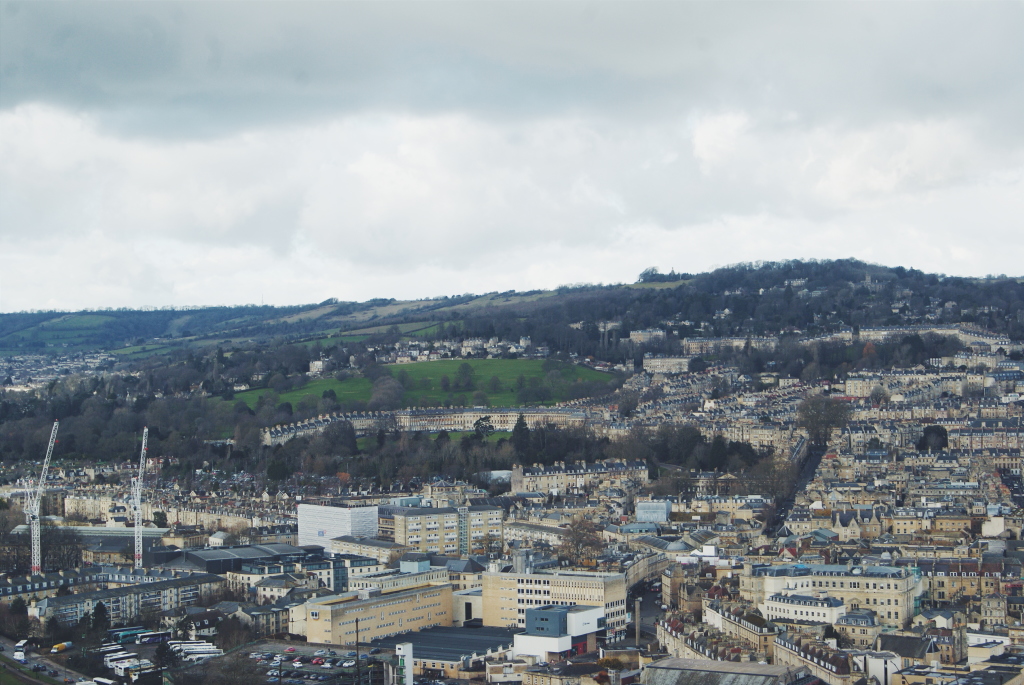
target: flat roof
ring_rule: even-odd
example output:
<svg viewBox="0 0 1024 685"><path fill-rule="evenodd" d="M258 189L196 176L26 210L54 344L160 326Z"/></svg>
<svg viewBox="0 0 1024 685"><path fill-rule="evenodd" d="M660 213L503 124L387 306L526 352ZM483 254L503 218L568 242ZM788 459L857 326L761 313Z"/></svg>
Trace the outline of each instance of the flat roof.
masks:
<svg viewBox="0 0 1024 685"><path fill-rule="evenodd" d="M649 664L646 668L658 668L678 670L699 671L760 675L773 675L782 676L791 671L793 667L782 665L770 665L748 662L713 661L677 658L667 658Z"/></svg>
<svg viewBox="0 0 1024 685"><path fill-rule="evenodd" d="M527 610L560 613L579 613L603 608L598 606L578 605L566 606L564 605L551 604L538 607L532 607Z"/></svg>
<svg viewBox="0 0 1024 685"><path fill-rule="evenodd" d="M393 548L404 548L407 546L398 543L370 537L348 536L340 536L332 539L332 541L341 541L347 543L363 545L390 549Z"/></svg>
<svg viewBox="0 0 1024 685"><path fill-rule="evenodd" d="M371 644L375 647L391 650L399 643L413 643L413 659L455 662L474 655L483 656L488 650L497 651L511 648L515 634L522 631L518 629L491 627L468 628L446 627L435 627L419 631L375 640Z"/></svg>

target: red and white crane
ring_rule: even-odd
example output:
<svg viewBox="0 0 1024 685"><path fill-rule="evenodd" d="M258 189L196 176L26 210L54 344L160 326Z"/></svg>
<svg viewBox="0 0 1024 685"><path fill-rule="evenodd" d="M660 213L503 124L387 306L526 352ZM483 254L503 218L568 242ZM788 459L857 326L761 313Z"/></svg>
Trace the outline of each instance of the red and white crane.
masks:
<svg viewBox="0 0 1024 685"><path fill-rule="evenodd" d="M54 421L49 442L38 483L33 482L31 477L28 481L25 512L31 535L31 572L34 576L42 573L40 515L41 500L46 484L46 476L56 440L59 425L59 421Z"/></svg>
<svg viewBox="0 0 1024 685"><path fill-rule="evenodd" d="M148 427L144 427L140 460L138 474L131 479L131 493L134 518L134 567L140 570L143 566L142 553L142 513L141 498L146 460L148 437Z"/></svg>

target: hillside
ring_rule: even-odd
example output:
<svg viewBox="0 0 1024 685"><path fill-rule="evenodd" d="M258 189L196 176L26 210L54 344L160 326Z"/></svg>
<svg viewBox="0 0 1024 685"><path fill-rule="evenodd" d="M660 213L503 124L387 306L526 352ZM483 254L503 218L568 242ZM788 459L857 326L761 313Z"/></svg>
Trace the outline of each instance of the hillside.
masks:
<svg viewBox="0 0 1024 685"><path fill-rule="evenodd" d="M578 398L590 383L611 392L615 377L586 367L536 360L498 359L471 359L413 363L390 368L391 375L400 384L401 406L442 406L446 404L487 404L493 406L516 406L527 403L546 404ZM297 406L303 401L316 403L324 397L332 397L341 403L369 403L373 397L374 383L364 377L324 378L312 381L302 387L279 394L275 400ZM273 392L269 387L233 393L232 400L244 402L255 410L263 396ZM462 366L468 366L471 372L462 374Z"/></svg>
<svg viewBox="0 0 1024 685"><path fill-rule="evenodd" d="M276 340L312 343L318 341L370 342L387 338L503 337L510 340L529 335L535 343L546 342L554 352L571 352L614 360L627 359L631 352L620 349L614 342L635 328L664 327L680 336L755 335L791 330L813 335L848 326L882 326L940 320L969 322L1017 339L1024 337L1024 286L1018 278L950 278L900 267L891 268L849 260L811 262L800 261L732 266L701 274L661 274L648 269L635 284L581 286L549 291L491 293L412 301L372 300L361 303L331 301L290 307L250 306L148 311L126 310L0 314L0 354L101 350L115 351L128 360L185 348L266 344ZM619 321L622 325L603 340L595 325L599 321Z"/></svg>

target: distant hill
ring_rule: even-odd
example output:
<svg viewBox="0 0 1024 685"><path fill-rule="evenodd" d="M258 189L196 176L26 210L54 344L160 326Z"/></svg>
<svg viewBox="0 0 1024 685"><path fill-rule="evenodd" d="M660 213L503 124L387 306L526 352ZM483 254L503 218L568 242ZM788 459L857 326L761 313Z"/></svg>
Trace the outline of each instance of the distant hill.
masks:
<svg viewBox="0 0 1024 685"><path fill-rule="evenodd" d="M351 342L393 337L439 338L450 337L531 337L535 343L546 342L553 350L615 359L631 355L614 343L631 330L660 327L682 337L697 335L756 335L791 330L813 335L846 326L878 326L942 320L970 322L1017 339L1024 337L1024 285L1018 277L959 278L864 263L856 260L778 262L734 265L699 274L662 274L650 268L633 284L572 286L549 291L491 293L411 301L375 300L360 303L331 301L290 307L248 306L150 310L115 310L0 314L0 354L98 350L118 351L126 360L186 347L243 345L279 341L308 342L329 337ZM603 336L597 322L616 321L620 326Z"/></svg>

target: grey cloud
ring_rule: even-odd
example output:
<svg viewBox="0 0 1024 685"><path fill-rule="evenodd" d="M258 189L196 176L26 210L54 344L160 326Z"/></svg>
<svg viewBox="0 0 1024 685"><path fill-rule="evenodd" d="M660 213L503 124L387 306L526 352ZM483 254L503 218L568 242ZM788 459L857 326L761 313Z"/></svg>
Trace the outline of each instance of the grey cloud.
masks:
<svg viewBox="0 0 1024 685"><path fill-rule="evenodd" d="M5 279L20 286L0 307L126 305L246 301L272 281L280 302L450 293L628 279L652 263L691 271L738 260L852 256L955 273L1009 272L1024 259L1019 234L1024 169L1024 3L580 2L0 2L0 252L6 256ZM967 249L960 239L965 228L983 229L1000 250ZM46 282L30 264L51 262Z"/></svg>
<svg viewBox="0 0 1024 685"><path fill-rule="evenodd" d="M328 116L334 112L381 108L471 111L496 118L544 115L577 107L634 118L660 117L693 107L742 107L765 112L796 111L815 119L871 120L878 117L979 113L1003 128L1023 118L1024 5L1014 2L968 3L702 3L542 3L389 2L5 3L0 28L0 107L38 100L111 112L111 121L143 133L164 135L176 129L222 131L240 123Z"/></svg>

